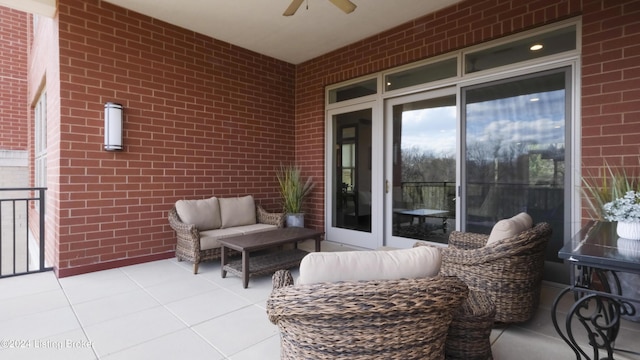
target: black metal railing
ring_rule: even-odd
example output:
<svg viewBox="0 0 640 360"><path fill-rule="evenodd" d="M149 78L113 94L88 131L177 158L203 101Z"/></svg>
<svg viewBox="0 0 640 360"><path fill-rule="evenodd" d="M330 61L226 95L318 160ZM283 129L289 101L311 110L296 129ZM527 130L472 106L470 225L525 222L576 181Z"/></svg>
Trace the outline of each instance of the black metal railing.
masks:
<svg viewBox="0 0 640 360"><path fill-rule="evenodd" d="M45 194L46 188L0 188L0 278L52 270L52 268L45 265ZM32 218L37 218L37 226L29 223Z"/></svg>
<svg viewBox="0 0 640 360"><path fill-rule="evenodd" d="M549 210L556 209L564 203L564 188L560 186L504 183L469 183L467 187L465 204L468 215L483 215L476 212L491 214L497 218L503 218L519 212L532 209ZM456 186L454 182L403 182L401 186L401 199L393 199L400 200L409 208L422 208L439 209L451 211L455 211Z"/></svg>
<svg viewBox="0 0 640 360"><path fill-rule="evenodd" d="M402 194L401 192L402 199L402 203L410 207L420 208L425 207L435 209L447 210L455 213L455 205L454 200L456 195L455 188L455 182L404 182L401 184Z"/></svg>

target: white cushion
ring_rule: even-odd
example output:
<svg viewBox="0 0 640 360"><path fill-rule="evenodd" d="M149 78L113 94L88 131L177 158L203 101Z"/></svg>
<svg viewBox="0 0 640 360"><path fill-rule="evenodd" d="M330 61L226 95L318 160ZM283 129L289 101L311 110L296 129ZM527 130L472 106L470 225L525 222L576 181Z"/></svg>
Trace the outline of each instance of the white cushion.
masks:
<svg viewBox="0 0 640 360"><path fill-rule="evenodd" d="M228 228L223 228L204 231L200 231L200 246L201 250L205 250L219 247L221 246L218 240L234 236L250 234L273 230L279 228L275 225L263 224L255 224L249 225Z"/></svg>
<svg viewBox="0 0 640 360"><path fill-rule="evenodd" d="M487 241L486 245L490 245L499 241L516 235L532 227L532 217L526 213L522 212L509 219L504 219L499 221L494 225Z"/></svg>
<svg viewBox="0 0 640 360"><path fill-rule="evenodd" d="M440 251L437 247L420 246L415 248L383 251L314 252L303 257L300 266L300 276L298 280L298 284L309 284L323 282L372 280L389 280L405 278L419 278L435 276L439 272L441 261Z"/></svg>
<svg viewBox="0 0 640 360"><path fill-rule="evenodd" d="M249 195L244 197L232 198L219 198L221 218L221 228L226 228L238 226L256 224L256 210L253 196Z"/></svg>
<svg viewBox="0 0 640 360"><path fill-rule="evenodd" d="M221 246L218 240L230 237L235 236L243 235L242 231L238 230L238 228L232 228L224 229L216 229L205 231L200 232L200 250L206 250L215 248L219 248Z"/></svg>
<svg viewBox="0 0 640 360"><path fill-rule="evenodd" d="M256 223L257 224L246 225L234 228L242 232L244 234L252 234L267 231L278 229L279 228L275 225L268 224Z"/></svg>
<svg viewBox="0 0 640 360"><path fill-rule="evenodd" d="M195 225L198 230L208 230L220 228L221 224L220 209L218 199L215 197L207 199L195 200L178 200L175 205L177 213L183 223Z"/></svg>

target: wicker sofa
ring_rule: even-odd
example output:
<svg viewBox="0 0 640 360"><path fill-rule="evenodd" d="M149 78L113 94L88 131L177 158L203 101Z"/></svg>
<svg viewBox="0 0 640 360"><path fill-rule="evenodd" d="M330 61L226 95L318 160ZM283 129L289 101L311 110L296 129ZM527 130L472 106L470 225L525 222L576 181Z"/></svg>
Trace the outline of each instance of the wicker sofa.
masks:
<svg viewBox="0 0 640 360"><path fill-rule="evenodd" d="M213 197L208 199L188 200L179 200L169 212L168 217L169 224L177 235L176 256L179 261L185 260L193 262L193 273L197 274L200 262L217 259L222 255L218 240L227 237L272 230L284 226L284 213L269 213L255 203L251 195L243 197L233 198L219 198Z"/></svg>
<svg viewBox="0 0 640 360"><path fill-rule="evenodd" d="M552 230L550 224L542 222L511 236L495 241L489 242L490 235L453 231L449 238L449 247L442 250L441 274L447 276L456 276L466 283L471 290L483 291L490 296L496 307L495 322L514 323L527 321L533 316L539 303L545 256L545 248L551 236Z"/></svg>
<svg viewBox="0 0 640 360"><path fill-rule="evenodd" d="M279 270L273 277L273 291L267 302L267 313L271 322L279 326L281 337L281 359L395 359L399 360L422 359L443 359L447 332L455 311L468 296L468 287L456 277L441 277L389 280L345 281L293 285L293 280L288 270Z"/></svg>

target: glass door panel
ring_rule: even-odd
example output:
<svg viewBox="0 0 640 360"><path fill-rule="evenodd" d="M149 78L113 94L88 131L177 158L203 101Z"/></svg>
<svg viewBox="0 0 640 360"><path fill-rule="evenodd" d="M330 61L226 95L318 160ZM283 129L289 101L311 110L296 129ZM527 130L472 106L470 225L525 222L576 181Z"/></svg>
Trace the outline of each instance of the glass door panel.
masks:
<svg viewBox="0 0 640 360"><path fill-rule="evenodd" d="M327 238L344 244L367 248L376 248L382 244L380 233L376 231L376 226L372 220L376 211L374 207L375 199L382 195L371 192L375 183L373 173L381 167L372 161L374 142L374 110L370 108L363 108L351 107L346 110L340 109L329 112L329 132L331 136L327 156L330 162L331 173L327 181L328 200L327 233ZM380 179L377 183L380 190Z"/></svg>
<svg viewBox="0 0 640 360"><path fill-rule="evenodd" d="M334 120L338 130L334 145L335 151L335 163L336 169L335 174L334 201L332 226L360 231L371 232L371 167L369 162L371 157L371 110L365 110L357 112L337 115Z"/></svg>
<svg viewBox="0 0 640 360"><path fill-rule="evenodd" d="M498 220L511 217L522 211L529 213L535 222L549 222L553 228L553 239L547 247L547 260L558 261L557 252L563 243L565 218L566 188L569 167L565 162L565 154L567 147L566 122L569 117L569 73L567 68L463 89L465 138L463 142L465 162L463 172L464 217L462 227L466 231L488 234Z"/></svg>
<svg viewBox="0 0 640 360"><path fill-rule="evenodd" d="M446 244L449 233L456 227L456 155L457 133L456 95L452 93L444 96L439 92L391 100L387 105L387 131L388 135L387 177L388 181L387 186L388 197L387 205L389 245L405 247L421 240Z"/></svg>

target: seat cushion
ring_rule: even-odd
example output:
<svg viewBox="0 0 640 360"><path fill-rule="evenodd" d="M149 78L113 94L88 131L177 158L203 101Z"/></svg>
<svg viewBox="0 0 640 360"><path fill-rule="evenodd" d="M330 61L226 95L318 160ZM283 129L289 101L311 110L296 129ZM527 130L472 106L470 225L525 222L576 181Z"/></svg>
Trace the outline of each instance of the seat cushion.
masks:
<svg viewBox="0 0 640 360"><path fill-rule="evenodd" d="M230 237L234 236L243 235L242 231L237 228L224 228L226 229L219 228L221 229L216 229L205 231L200 232L200 250L206 250L220 247L219 240Z"/></svg>
<svg viewBox="0 0 640 360"><path fill-rule="evenodd" d="M279 228L275 225L263 224L253 224L251 225L240 226L229 228L223 228L200 232L201 250L205 250L220 247L218 240L229 237L256 233L273 230Z"/></svg>
<svg viewBox="0 0 640 360"><path fill-rule="evenodd" d="M499 221L494 225L487 241L486 245L490 245L499 241L516 235L532 227L532 217L526 213L522 212L509 219L504 219Z"/></svg>
<svg viewBox="0 0 640 360"><path fill-rule="evenodd" d="M241 226L234 228L240 231L244 234L252 234L267 231L278 229L276 225L257 223L255 224Z"/></svg>
<svg viewBox="0 0 640 360"><path fill-rule="evenodd" d="M256 210L253 196L249 195L244 197L232 198L219 198L221 219L221 228L227 228L239 226L255 224L256 222Z"/></svg>
<svg viewBox="0 0 640 360"><path fill-rule="evenodd" d="M420 246L415 248L384 251L313 252L305 256L300 265L300 276L298 280L298 284L309 284L325 282L372 280L392 280L406 278L419 278L435 276L439 272L441 261L440 250L435 247Z"/></svg>
<svg viewBox="0 0 640 360"><path fill-rule="evenodd" d="M192 200L178 200L175 205L177 213L183 223L195 225L198 230L203 231L220 228L221 224L220 209L218 200L215 196L208 199Z"/></svg>

